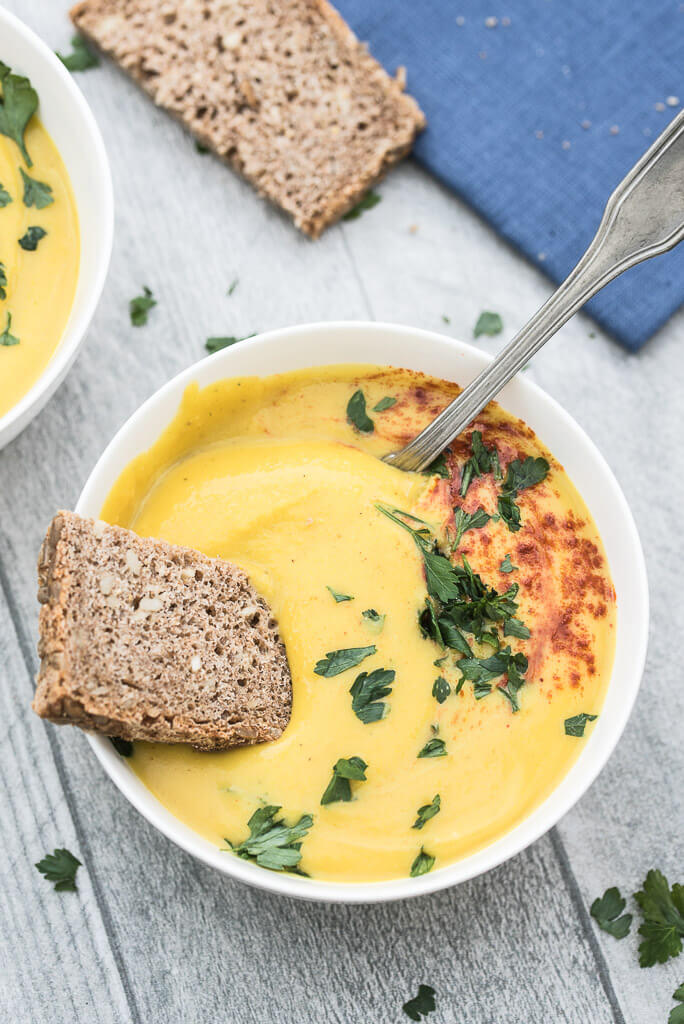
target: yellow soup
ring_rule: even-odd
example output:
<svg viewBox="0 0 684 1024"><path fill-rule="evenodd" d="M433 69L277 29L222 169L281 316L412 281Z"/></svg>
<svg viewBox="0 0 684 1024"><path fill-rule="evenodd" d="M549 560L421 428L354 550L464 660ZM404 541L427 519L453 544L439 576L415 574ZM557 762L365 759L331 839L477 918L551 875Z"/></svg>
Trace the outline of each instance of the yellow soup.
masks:
<svg viewBox="0 0 684 1024"><path fill-rule="evenodd" d="M288 825L307 812L314 819L301 847L300 868L314 878L344 881L380 880L408 875L433 864L417 858L422 847L437 869L492 842L523 820L554 789L580 753L585 739L565 733L565 719L600 713L614 652L615 598L601 541L584 503L563 470L528 427L493 404L474 423L489 451L496 449L504 478L512 461L534 455L549 460L548 476L515 497L522 525L513 532L497 514L498 498L507 482L492 471L473 476L464 499L459 496L463 471L473 452L470 432L447 453L443 475L402 473L377 458L405 443L454 397L459 387L405 370L341 365L269 377L227 380L203 389L189 387L177 416L158 442L123 471L101 513L108 521L237 562L275 610L294 679L291 724L278 741L209 755L187 747L137 743L130 764L148 788L173 814L218 846L246 839L248 818L262 805L279 805ZM506 617L460 633L472 651L470 678L457 667L465 652L439 643L425 618L428 587L421 548L404 526L423 527L399 513L384 514L377 506L418 517L457 565L468 564L484 584L518 604ZM347 782L347 799L320 804L339 758L365 761L365 779ZM350 690L380 668L392 691L376 697L376 710L356 712ZM315 673L329 651L370 647L364 660L332 677ZM374 430L364 433L347 421L346 404L357 389L362 389ZM474 678L499 645L501 658L525 654L508 673ZM469 512L486 511L459 537ZM382 398L396 399L379 413L373 410ZM438 616L445 606L432 599Z"/></svg>
<svg viewBox="0 0 684 1024"><path fill-rule="evenodd" d="M15 142L0 134L0 285L0 417L8 412L29 390L42 374L60 342L73 302L78 276L80 247L77 210L66 168L53 142L38 118L33 116L25 135L26 146L33 163L30 168L26 166ZM42 208L24 203L25 184L21 169L34 181L49 187L51 193L40 189L40 203L47 202ZM47 233L36 240L31 228L38 228ZM11 317L8 338L1 335L8 327L8 313Z"/></svg>

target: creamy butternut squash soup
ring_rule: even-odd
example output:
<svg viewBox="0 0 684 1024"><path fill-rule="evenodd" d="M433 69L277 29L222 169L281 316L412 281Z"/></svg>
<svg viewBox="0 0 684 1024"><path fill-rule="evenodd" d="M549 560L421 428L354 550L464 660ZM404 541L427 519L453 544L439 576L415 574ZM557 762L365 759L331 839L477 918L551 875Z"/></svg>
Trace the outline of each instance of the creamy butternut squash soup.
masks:
<svg viewBox="0 0 684 1024"><path fill-rule="evenodd" d="M493 403L426 474L404 473L381 462L379 456L403 446L459 392L459 386L405 370L362 366L336 366L188 388L177 416L155 445L123 471L101 513L108 521L233 561L245 569L277 616L293 676L293 717L283 736L275 742L207 755L186 747L136 743L130 764L142 781L173 814L214 844L268 867L296 870L322 880L365 881L420 874L475 852L521 822L558 784L577 757L599 714L610 674L615 642L616 601L603 546L585 504L562 468L527 426Z"/></svg>
<svg viewBox="0 0 684 1024"><path fill-rule="evenodd" d="M0 134L0 417L9 411L34 385L45 369L61 340L73 302L78 277L80 246L77 210L66 168L52 140L35 113L39 101L27 79L14 75L0 62L0 84L4 108L10 107L7 122L15 129L9 134ZM23 132L21 126L28 115Z"/></svg>

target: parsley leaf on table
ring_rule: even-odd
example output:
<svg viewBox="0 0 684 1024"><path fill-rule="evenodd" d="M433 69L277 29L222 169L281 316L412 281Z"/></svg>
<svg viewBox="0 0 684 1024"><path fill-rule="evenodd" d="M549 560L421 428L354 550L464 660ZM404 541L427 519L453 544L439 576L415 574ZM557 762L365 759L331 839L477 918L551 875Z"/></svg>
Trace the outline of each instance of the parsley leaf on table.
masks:
<svg viewBox="0 0 684 1024"><path fill-rule="evenodd" d="M249 819L250 836L237 845L226 839L228 846L242 859L254 860L260 866L274 870L286 870L296 868L301 858L301 849L302 841L313 824L313 817L309 814L304 814L293 826L288 826L283 819L276 818L277 813L281 810L281 806L267 805L256 810Z"/></svg>
<svg viewBox="0 0 684 1024"><path fill-rule="evenodd" d="M412 863L410 870L410 877L416 877L428 873L435 863L435 857L429 854L421 846L421 850Z"/></svg>
<svg viewBox="0 0 684 1024"><path fill-rule="evenodd" d="M583 737L587 723L596 720L598 716L582 712L565 720L564 725L565 734L569 736L578 737Z"/></svg>
<svg viewBox="0 0 684 1024"><path fill-rule="evenodd" d="M503 328L503 324L501 316L497 313L488 311L483 311L480 315L474 327L474 337L476 338L482 335L494 336L500 334Z"/></svg>
<svg viewBox="0 0 684 1024"><path fill-rule="evenodd" d="M56 891L77 891L76 873L81 863L74 855L64 848L56 848L52 854L48 854L40 861L34 865L47 881L54 882Z"/></svg>
<svg viewBox="0 0 684 1024"><path fill-rule="evenodd" d="M358 389L349 400L346 410L347 419L358 430L363 433L370 433L374 431L374 423L367 414L366 409L366 401L362 390Z"/></svg>
<svg viewBox="0 0 684 1024"><path fill-rule="evenodd" d="M418 990L418 994L412 999L403 1004L403 1010L412 1021L418 1021L436 1008L435 999L435 991L431 986L420 984Z"/></svg>
<svg viewBox="0 0 684 1024"><path fill-rule="evenodd" d="M99 66L100 62L98 57L90 50L82 36L78 35L74 35L71 40L72 52L68 54L63 54L57 51L56 55L65 67L72 73L86 70Z"/></svg>
<svg viewBox="0 0 684 1024"><path fill-rule="evenodd" d="M334 599L336 603L347 602L355 599L352 596L340 593L328 585L326 587L329 591Z"/></svg>
<svg viewBox="0 0 684 1024"><path fill-rule="evenodd" d="M7 312L7 320L5 328L0 334L0 346L4 346L8 347L20 344L20 339L10 333L11 324L12 318L11 313Z"/></svg>
<svg viewBox="0 0 684 1024"><path fill-rule="evenodd" d="M28 167L33 165L26 148L24 136L28 123L38 107L38 96L28 78L13 74L8 66L0 61L0 85L2 85L2 97L0 101L0 133L11 139L17 144Z"/></svg>
<svg viewBox="0 0 684 1024"><path fill-rule="evenodd" d="M46 236L47 232L41 226L29 226L23 236L18 240L18 244L26 251L35 251L40 240Z"/></svg>
<svg viewBox="0 0 684 1024"><path fill-rule="evenodd" d="M381 196L371 189L358 203L343 215L342 220L348 221L356 219L361 216L363 212L372 208L381 202Z"/></svg>
<svg viewBox="0 0 684 1024"><path fill-rule="evenodd" d="M216 336L207 338L205 345L206 350L211 354L217 352L254 336L253 333L246 336L239 337L235 336Z"/></svg>
<svg viewBox="0 0 684 1024"><path fill-rule="evenodd" d="M590 908L590 914L596 921L600 928L618 939L624 938L629 932L633 918L631 914L623 914L626 904L617 887L611 887L605 891L602 897L595 899Z"/></svg>
<svg viewBox="0 0 684 1024"><path fill-rule="evenodd" d="M643 889L634 894L642 914L643 922L638 929L643 941L639 944L639 962L642 967L652 966L656 963L664 963L670 958L678 956L682 950L682 938L684 938L684 885L676 883L670 888L666 877L658 869L652 869L648 873L643 884Z"/></svg>
<svg viewBox="0 0 684 1024"><path fill-rule="evenodd" d="M373 644L365 647L342 649L326 653L325 657L317 662L314 668L315 674L326 677L333 677L357 665L367 657L376 653L377 648Z"/></svg>
<svg viewBox="0 0 684 1024"><path fill-rule="evenodd" d="M365 769L368 767L365 761L356 755L349 758L339 758L333 768L333 775L320 801L322 806L333 802L342 801L347 802L351 800L351 791L350 780L366 781Z"/></svg>
<svg viewBox="0 0 684 1024"><path fill-rule="evenodd" d="M381 720L387 713L388 707L382 698L389 695L392 691L392 686L395 676L395 671L379 668L370 673L363 672L357 677L349 691L352 697L352 710L363 724L368 724Z"/></svg>
<svg viewBox="0 0 684 1024"><path fill-rule="evenodd" d="M19 168L23 182L23 203L28 208L35 206L38 209L43 209L53 203L54 199L51 186L45 183L32 178L24 172L23 168Z"/></svg>
<svg viewBox="0 0 684 1024"><path fill-rule="evenodd" d="M441 807L441 802L440 795L436 794L432 799L431 803L421 806L417 812L417 817L412 827L415 829L422 829L426 823L440 811Z"/></svg>
<svg viewBox="0 0 684 1024"><path fill-rule="evenodd" d="M681 984L675 991L672 998L678 1001L679 1005L673 1008L670 1012L668 1019L668 1024L684 1024L684 984Z"/></svg>
<svg viewBox="0 0 684 1024"><path fill-rule="evenodd" d="M147 324L148 320L148 313L157 303L153 296L152 292L147 286L143 286L143 294L130 300L129 305L130 319L132 325L138 327Z"/></svg>

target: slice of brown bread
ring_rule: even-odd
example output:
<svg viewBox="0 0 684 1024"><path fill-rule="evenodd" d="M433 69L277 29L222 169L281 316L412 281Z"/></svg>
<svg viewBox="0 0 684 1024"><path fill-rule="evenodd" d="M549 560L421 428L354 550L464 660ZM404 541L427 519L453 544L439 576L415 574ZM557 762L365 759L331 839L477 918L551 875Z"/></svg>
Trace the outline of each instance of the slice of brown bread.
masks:
<svg viewBox="0 0 684 1024"><path fill-rule="evenodd" d="M297 227L313 238L341 217L394 164L410 151L416 133L424 126L424 117L414 100L402 93L402 82L389 77L326 0L101 0L84 0L70 11L76 27L120 64L151 96L156 104L178 117L197 139L220 155L267 197L292 216Z"/></svg>
<svg viewBox="0 0 684 1024"><path fill-rule="evenodd" d="M41 661L33 707L41 717L126 739L190 744L206 751L278 738L288 723L291 710L291 680L285 649L270 609L240 569L225 561L157 540L145 539L128 530L62 511L53 518L40 552L38 568L40 612L38 649Z"/></svg>

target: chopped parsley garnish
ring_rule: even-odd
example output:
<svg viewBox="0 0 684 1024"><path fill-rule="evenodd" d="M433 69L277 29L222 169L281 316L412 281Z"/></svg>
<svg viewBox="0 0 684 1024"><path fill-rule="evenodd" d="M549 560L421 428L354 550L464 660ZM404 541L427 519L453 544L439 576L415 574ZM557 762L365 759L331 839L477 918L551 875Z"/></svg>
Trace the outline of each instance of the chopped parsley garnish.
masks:
<svg viewBox="0 0 684 1024"><path fill-rule="evenodd" d="M0 184L0 208L3 208L8 205L12 202L12 198L9 192Z"/></svg>
<svg viewBox="0 0 684 1024"><path fill-rule="evenodd" d="M20 168L24 186L23 193L23 203L28 208L35 206L38 209L42 209L50 205L54 202L51 186L32 178L24 172L23 168Z"/></svg>
<svg viewBox="0 0 684 1024"><path fill-rule="evenodd" d="M147 286L143 286L143 294L130 300L129 305L130 319L132 325L138 327L147 324L149 311L157 304L152 292Z"/></svg>
<svg viewBox="0 0 684 1024"><path fill-rule="evenodd" d="M236 846L228 839L224 840L233 852L243 859L254 860L260 866L274 870L291 870L297 867L301 858L301 849L302 841L313 824L313 817L309 814L304 814L293 826L288 826L283 819L276 818L277 813L281 810L280 806L268 805L255 810L247 823L250 830L249 837Z"/></svg>
<svg viewBox="0 0 684 1024"><path fill-rule="evenodd" d="M349 400L346 410L347 419L358 430L363 433L371 433L374 429L374 423L367 414L366 409L366 401L362 390L358 389Z"/></svg>
<svg viewBox="0 0 684 1024"><path fill-rule="evenodd" d="M39 872L44 875L47 881L54 882L55 891L77 891L76 873L81 863L71 852L63 848L56 848L52 854L48 854L40 861L35 864Z"/></svg>
<svg viewBox="0 0 684 1024"><path fill-rule="evenodd" d="M198 153L204 155L210 152L210 147L198 140L195 140L195 148Z"/></svg>
<svg viewBox="0 0 684 1024"><path fill-rule="evenodd" d="M29 226L23 236L18 240L18 244L26 251L35 251L39 241L48 234L41 226Z"/></svg>
<svg viewBox="0 0 684 1024"><path fill-rule="evenodd" d="M339 801L347 802L351 800L351 791L350 780L366 781L365 771L368 766L364 760L357 756L348 758L340 758L333 767L333 775L319 803L323 805Z"/></svg>
<svg viewBox="0 0 684 1024"><path fill-rule="evenodd" d="M117 737L110 737L110 741L120 756L127 758L132 756L134 752L134 747L131 741Z"/></svg>
<svg viewBox="0 0 684 1024"><path fill-rule="evenodd" d="M501 572L508 574L518 570L518 566L513 565L511 561L511 557L508 552L505 557L502 561L499 568Z"/></svg>
<svg viewBox="0 0 684 1024"><path fill-rule="evenodd" d="M369 630L374 633L381 633L387 615L378 613L376 609L371 608L363 611L362 616L364 623Z"/></svg>
<svg viewBox="0 0 684 1024"><path fill-rule="evenodd" d="M430 855L422 847L412 864L410 870L410 877L416 877L428 873L435 863L435 857Z"/></svg>
<svg viewBox="0 0 684 1024"><path fill-rule="evenodd" d="M492 689L492 684L487 682L475 681L473 685L473 690L475 698L478 701L489 695Z"/></svg>
<svg viewBox="0 0 684 1024"><path fill-rule="evenodd" d="M449 478L450 474L446 459L446 452L442 452L422 471L424 475L435 475L445 479Z"/></svg>
<svg viewBox="0 0 684 1024"><path fill-rule="evenodd" d="M529 639L531 635L529 628L519 620L515 618L509 618L504 621L504 637L513 636L520 639Z"/></svg>
<svg viewBox="0 0 684 1024"><path fill-rule="evenodd" d="M499 513L511 532L517 532L521 527L521 519L520 510L515 501L520 491L536 485L544 480L549 472L550 466L545 458L529 456L522 461L515 459L508 466L502 492L498 498L498 509Z"/></svg>
<svg viewBox="0 0 684 1024"><path fill-rule="evenodd" d="M371 209L381 201L381 196L371 189L358 203L343 215L342 220L348 221L356 219L361 216L363 212Z"/></svg>
<svg viewBox="0 0 684 1024"><path fill-rule="evenodd" d="M684 1024L684 983L674 991L672 998L680 1003L680 1004L672 1009L668 1017L668 1024Z"/></svg>
<svg viewBox="0 0 684 1024"><path fill-rule="evenodd" d="M652 966L656 963L663 963L681 953L684 934L684 885L676 883L670 888L668 880L658 869L649 871L643 884L643 889L634 894L644 920L639 929L642 940L639 946L639 962L642 967Z"/></svg>
<svg viewBox="0 0 684 1024"><path fill-rule="evenodd" d="M227 296L232 296L239 283L239 278L235 278L231 283L228 288L227 292Z"/></svg>
<svg viewBox="0 0 684 1024"><path fill-rule="evenodd" d="M2 87L2 96L0 100L0 133L11 139L17 144L28 167L32 167L32 162L26 148L24 138L27 125L38 107L38 95L32 87L28 78L13 74L8 66L0 61L0 83Z"/></svg>
<svg viewBox="0 0 684 1024"><path fill-rule="evenodd" d="M254 337L254 333L241 337L233 336L218 336L206 338L205 346L206 350L212 354L252 337Z"/></svg>
<svg viewBox="0 0 684 1024"><path fill-rule="evenodd" d="M494 336L500 334L503 328L503 324L501 316L496 312L483 311L480 315L474 327L474 337L476 338L482 335Z"/></svg>
<svg viewBox="0 0 684 1024"><path fill-rule="evenodd" d="M325 589L328 589L337 604L338 603L354 600L353 596L343 594L335 590L328 585Z"/></svg>
<svg viewBox="0 0 684 1024"><path fill-rule="evenodd" d="M68 54L62 54L56 51L56 55L66 68L72 73L87 70L99 66L99 58L90 50L82 36L78 35L74 35L71 40L72 52Z"/></svg>
<svg viewBox="0 0 684 1024"><path fill-rule="evenodd" d="M422 829L426 823L440 811L441 807L441 802L440 795L436 794L432 799L431 803L421 806L417 812L417 817L412 827L415 829Z"/></svg>
<svg viewBox="0 0 684 1024"><path fill-rule="evenodd" d="M576 737L583 737L587 723L596 720L598 716L585 713L581 713L566 719L564 722L565 735Z"/></svg>
<svg viewBox="0 0 684 1024"><path fill-rule="evenodd" d="M626 904L617 887L611 887L605 891L603 896L594 900L590 909L590 913L601 929L618 939L622 939L629 933L632 921L632 914L623 914Z"/></svg>
<svg viewBox="0 0 684 1024"><path fill-rule="evenodd" d="M431 758L445 756L447 754L445 742L442 738L434 737L427 742L417 755L418 758Z"/></svg>
<svg viewBox="0 0 684 1024"><path fill-rule="evenodd" d="M453 547L454 551L458 546L464 533L470 530L484 527L492 517L481 507L471 514L461 508L454 509L454 520L456 531Z"/></svg>
<svg viewBox="0 0 684 1024"><path fill-rule="evenodd" d="M0 300L5 300L7 296L6 290L8 282L5 265L0 261Z"/></svg>
<svg viewBox="0 0 684 1024"><path fill-rule="evenodd" d="M451 687L447 680L443 676L438 676L433 683L432 694L439 704L443 704L451 693Z"/></svg>
<svg viewBox="0 0 684 1024"><path fill-rule="evenodd" d="M369 673L363 672L357 677L349 691L352 697L352 709L361 722L368 724L379 721L384 718L388 710L388 705L381 699L392 693L392 686L395 676L395 671L381 668Z"/></svg>
<svg viewBox="0 0 684 1024"><path fill-rule="evenodd" d="M482 441L482 435L480 431L474 430L471 436L471 448L472 454L461 470L460 496L464 498L473 479L492 472L496 480L503 478L498 453L495 447L487 448Z"/></svg>
<svg viewBox="0 0 684 1024"><path fill-rule="evenodd" d="M357 665L367 657L376 653L377 648L373 644L365 647L342 649L326 653L325 657L317 662L314 668L315 674L326 677L333 677Z"/></svg>
<svg viewBox="0 0 684 1024"><path fill-rule="evenodd" d="M386 410L392 407L396 404L397 400L395 397L385 396L373 407L373 412L381 412Z"/></svg>
<svg viewBox="0 0 684 1024"><path fill-rule="evenodd" d="M403 1004L403 1010L412 1021L420 1021L422 1017L435 1009L435 991L431 986L420 984L418 990L418 994L412 999Z"/></svg>
<svg viewBox="0 0 684 1024"><path fill-rule="evenodd" d="M11 313L8 312L6 325L4 331L0 335L0 346L5 346L7 347L16 345L20 343L20 339L10 333L11 323L12 320Z"/></svg>

